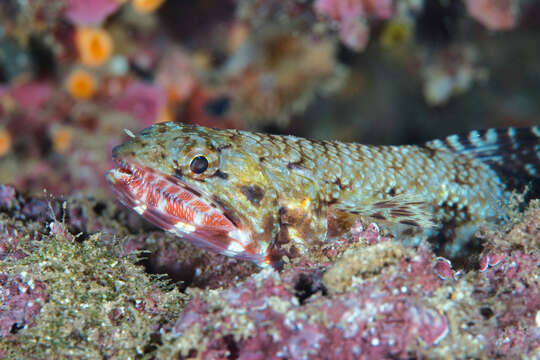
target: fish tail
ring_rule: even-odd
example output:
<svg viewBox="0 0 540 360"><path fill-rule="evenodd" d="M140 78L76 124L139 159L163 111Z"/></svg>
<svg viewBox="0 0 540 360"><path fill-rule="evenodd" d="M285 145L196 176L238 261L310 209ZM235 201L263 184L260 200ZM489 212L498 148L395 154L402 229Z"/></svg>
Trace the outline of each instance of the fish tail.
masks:
<svg viewBox="0 0 540 360"><path fill-rule="evenodd" d="M505 184L512 188L518 188L540 178L540 126L518 128L512 127L507 128L491 129L473 131L465 134L452 135L444 139L434 140L426 143L425 147L434 150L441 150L450 151L456 155L465 156L476 159L486 164L494 170Z"/></svg>

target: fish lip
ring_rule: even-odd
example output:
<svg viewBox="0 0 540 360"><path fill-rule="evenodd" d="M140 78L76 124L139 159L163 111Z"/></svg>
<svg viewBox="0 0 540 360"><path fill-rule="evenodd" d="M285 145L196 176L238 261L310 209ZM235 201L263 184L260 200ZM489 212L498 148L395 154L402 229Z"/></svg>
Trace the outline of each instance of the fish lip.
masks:
<svg viewBox="0 0 540 360"><path fill-rule="evenodd" d="M124 158L116 158L113 154L113 161L115 166L107 172L106 176L108 181L114 186L118 179L115 179L113 174L119 172L124 174L128 176L137 176L136 173L138 172L151 173L157 174L161 177L168 181L173 183L173 184L181 186L189 190L191 190L193 187L188 184L180 179L176 177L165 174L160 171L154 169L150 167L141 165L137 161L133 160L129 160ZM201 192L195 190L194 193L196 195Z"/></svg>

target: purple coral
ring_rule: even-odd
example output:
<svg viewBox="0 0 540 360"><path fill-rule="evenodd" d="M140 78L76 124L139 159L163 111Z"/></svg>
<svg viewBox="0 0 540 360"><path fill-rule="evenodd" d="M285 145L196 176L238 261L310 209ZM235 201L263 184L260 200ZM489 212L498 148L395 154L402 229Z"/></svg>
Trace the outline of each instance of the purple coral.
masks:
<svg viewBox="0 0 540 360"><path fill-rule="evenodd" d="M466 0L466 4L467 10L472 17L491 30L511 30L515 25L518 6L518 2L513 0Z"/></svg>
<svg viewBox="0 0 540 360"><path fill-rule="evenodd" d="M99 23L105 20L106 18L117 10L121 4L121 1L115 0L69 0L67 8L65 11L65 17L73 23L77 25L91 25Z"/></svg>
<svg viewBox="0 0 540 360"><path fill-rule="evenodd" d="M114 102L114 107L119 110L127 112L140 121L141 127L146 127L151 125L157 121L161 112L166 104L166 95L164 89L157 85L147 84L140 82L134 82L129 84L125 90Z"/></svg>
<svg viewBox="0 0 540 360"><path fill-rule="evenodd" d="M53 88L50 83L38 81L14 86L10 89L10 94L14 99L18 105L27 110L32 111L41 109L50 99L53 93Z"/></svg>

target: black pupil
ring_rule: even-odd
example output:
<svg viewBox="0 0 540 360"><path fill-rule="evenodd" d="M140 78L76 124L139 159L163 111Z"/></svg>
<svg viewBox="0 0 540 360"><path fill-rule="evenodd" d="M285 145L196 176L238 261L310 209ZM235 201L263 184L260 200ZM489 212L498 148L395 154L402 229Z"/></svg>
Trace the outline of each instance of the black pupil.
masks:
<svg viewBox="0 0 540 360"><path fill-rule="evenodd" d="M208 166L208 160L203 156L198 156L194 158L193 158L190 165L190 168L193 173L200 174L207 170Z"/></svg>

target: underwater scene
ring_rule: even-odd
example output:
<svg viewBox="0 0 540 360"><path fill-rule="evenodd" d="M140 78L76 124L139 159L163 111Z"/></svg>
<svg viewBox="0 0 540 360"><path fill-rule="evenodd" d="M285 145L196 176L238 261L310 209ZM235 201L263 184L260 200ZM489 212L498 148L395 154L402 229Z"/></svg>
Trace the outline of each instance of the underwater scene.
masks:
<svg viewBox="0 0 540 360"><path fill-rule="evenodd" d="M0 0L0 359L540 359L540 1L526 0Z"/></svg>

